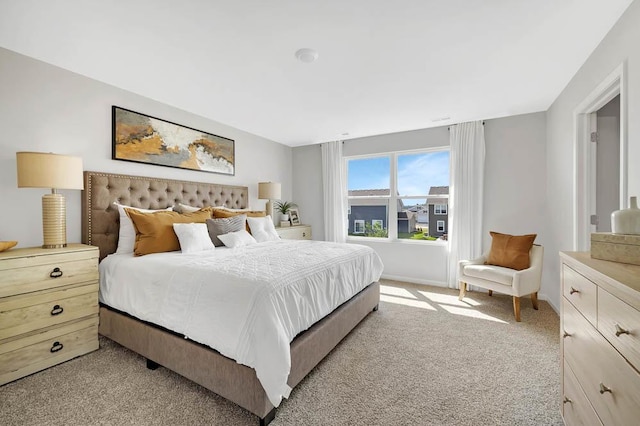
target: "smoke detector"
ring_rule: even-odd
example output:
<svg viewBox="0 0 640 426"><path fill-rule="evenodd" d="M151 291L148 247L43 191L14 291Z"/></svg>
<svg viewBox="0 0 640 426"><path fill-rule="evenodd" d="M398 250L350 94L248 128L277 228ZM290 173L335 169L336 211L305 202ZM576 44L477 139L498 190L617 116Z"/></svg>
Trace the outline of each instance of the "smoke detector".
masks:
<svg viewBox="0 0 640 426"><path fill-rule="evenodd" d="M304 63L311 63L316 61L318 57L318 53L316 50L309 48L301 48L295 52L295 57L300 61Z"/></svg>

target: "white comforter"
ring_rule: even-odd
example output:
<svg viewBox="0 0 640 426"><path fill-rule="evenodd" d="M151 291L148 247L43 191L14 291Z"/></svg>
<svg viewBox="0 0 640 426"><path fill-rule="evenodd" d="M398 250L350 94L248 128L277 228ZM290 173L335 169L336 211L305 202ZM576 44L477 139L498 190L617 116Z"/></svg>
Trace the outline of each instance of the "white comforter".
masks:
<svg viewBox="0 0 640 426"><path fill-rule="evenodd" d="M129 254L108 256L100 263L100 301L112 307L179 333L197 342L210 346L226 356L254 369L272 404L277 407L291 390L287 383L291 365L289 344L298 333L305 330L381 276L383 265L376 253L367 246L311 241L280 240L231 249L221 248L196 254L162 253L136 257Z"/></svg>

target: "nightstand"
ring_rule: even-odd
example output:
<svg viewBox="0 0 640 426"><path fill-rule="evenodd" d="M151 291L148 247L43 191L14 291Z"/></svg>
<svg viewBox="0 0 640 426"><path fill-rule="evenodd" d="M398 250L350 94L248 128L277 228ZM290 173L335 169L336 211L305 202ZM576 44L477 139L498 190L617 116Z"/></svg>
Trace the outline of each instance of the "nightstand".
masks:
<svg viewBox="0 0 640 426"><path fill-rule="evenodd" d="M0 253L0 385L4 384L92 351L98 349L98 247L71 243L67 248L54 249L32 248L13 249Z"/></svg>
<svg viewBox="0 0 640 426"><path fill-rule="evenodd" d="M305 240L303 239L311 240L312 238L311 225L296 225L298 226L284 227L276 227L276 230L281 239L288 239Z"/></svg>

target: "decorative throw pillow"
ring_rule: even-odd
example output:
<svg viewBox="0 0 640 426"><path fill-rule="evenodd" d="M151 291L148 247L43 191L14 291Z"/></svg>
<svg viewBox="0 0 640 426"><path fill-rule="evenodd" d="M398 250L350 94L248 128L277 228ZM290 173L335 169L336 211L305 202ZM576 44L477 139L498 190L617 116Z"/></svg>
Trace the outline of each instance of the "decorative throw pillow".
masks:
<svg viewBox="0 0 640 426"><path fill-rule="evenodd" d="M213 208L213 218L227 218L243 214L249 217L265 217L267 212L263 211L254 211L250 210L242 211L234 211L226 209ZM249 227L247 223L246 230L249 232L251 232Z"/></svg>
<svg viewBox="0 0 640 426"><path fill-rule="evenodd" d="M118 244L116 254L132 253L134 250L136 236L136 232L132 222L124 209L127 208L142 212L149 213L162 210L154 210L131 207L114 202L113 204L117 206L119 214L119 229ZM170 211L172 207L168 207L163 211Z"/></svg>
<svg viewBox="0 0 640 426"><path fill-rule="evenodd" d="M251 231L251 234L256 240L259 243L267 241L275 241L280 239L280 238L275 228L270 215L265 216L267 217L248 217L247 222Z"/></svg>
<svg viewBox="0 0 640 426"><path fill-rule="evenodd" d="M203 223L174 223L173 228L179 240L180 248L182 253L191 253L209 250L213 250L215 247L209 236L207 229L207 225Z"/></svg>
<svg viewBox="0 0 640 426"><path fill-rule="evenodd" d="M176 203L172 208L173 212L184 213L192 213L197 211L201 209L201 207L195 207L185 204L180 203Z"/></svg>
<svg viewBox="0 0 640 426"><path fill-rule="evenodd" d="M530 234L518 236L494 232L490 232L492 239L492 243L491 248L486 264L501 266L517 270L521 270L529 268L530 264L530 258L529 254L532 246L537 234Z"/></svg>
<svg viewBox="0 0 640 426"><path fill-rule="evenodd" d="M147 254L180 250L180 245L176 234L173 229L173 223L205 223L211 213L210 209L202 209L196 212L182 214L171 211L160 211L152 213L145 213L126 208L125 210L131 219L136 231L136 239L134 247L134 255L139 256Z"/></svg>
<svg viewBox="0 0 640 426"><path fill-rule="evenodd" d="M257 242L246 230L242 229L243 230L232 232L227 234L219 235L218 237L224 244L226 246L231 248L244 246L249 245L256 244Z"/></svg>
<svg viewBox="0 0 640 426"><path fill-rule="evenodd" d="M222 246L223 242L217 236L246 229L246 223L247 215L241 214L229 218L211 219L207 219L206 224L209 236L215 247L216 246Z"/></svg>

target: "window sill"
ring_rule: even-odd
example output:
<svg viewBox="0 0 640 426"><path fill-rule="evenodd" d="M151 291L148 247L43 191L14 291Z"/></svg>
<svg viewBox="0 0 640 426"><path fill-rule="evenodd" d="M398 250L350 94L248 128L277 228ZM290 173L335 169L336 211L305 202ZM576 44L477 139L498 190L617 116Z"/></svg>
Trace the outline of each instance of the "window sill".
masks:
<svg viewBox="0 0 640 426"><path fill-rule="evenodd" d="M360 243L369 241L369 242L389 244L404 244L440 246L446 246L448 243L448 241L440 240L428 241L430 240L422 240L400 239L379 238L375 237L361 237L349 235L346 239L347 242Z"/></svg>

